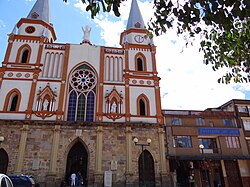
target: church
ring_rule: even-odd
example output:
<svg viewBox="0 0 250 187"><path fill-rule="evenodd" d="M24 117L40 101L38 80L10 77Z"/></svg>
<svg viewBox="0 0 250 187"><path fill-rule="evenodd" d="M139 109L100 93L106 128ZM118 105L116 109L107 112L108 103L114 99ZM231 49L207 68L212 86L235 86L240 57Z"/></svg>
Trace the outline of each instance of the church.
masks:
<svg viewBox="0 0 250 187"><path fill-rule="evenodd" d="M160 89L155 57L156 47L147 31L136 0L132 0L131 7L126 29L120 33L120 48L105 46L97 46L91 43L90 38L91 29L87 26L83 28L84 38L80 44L56 43L56 32L50 20L50 0L37 0L27 16L22 18L18 21L14 30L9 35L6 53L0 69L0 166L0 173L33 175L41 186L52 187L60 186L61 181L65 181L70 185L70 174L80 172L83 177L84 183L90 186L115 186L119 187L128 186L132 187L141 186L169 186L168 163L166 159L164 121L161 109Z"/></svg>

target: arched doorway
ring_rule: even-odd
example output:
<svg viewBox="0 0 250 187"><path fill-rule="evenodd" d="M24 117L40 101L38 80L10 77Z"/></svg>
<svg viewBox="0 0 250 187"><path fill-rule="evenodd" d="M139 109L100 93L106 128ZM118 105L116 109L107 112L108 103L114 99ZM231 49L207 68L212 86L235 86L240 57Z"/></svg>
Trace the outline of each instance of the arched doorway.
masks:
<svg viewBox="0 0 250 187"><path fill-rule="evenodd" d="M0 173L2 173L6 174L7 172L8 164L9 160L7 152L2 148L0 148Z"/></svg>
<svg viewBox="0 0 250 187"><path fill-rule="evenodd" d="M68 184L70 184L70 177L72 173L78 174L76 173L80 172L83 179L84 184L87 184L87 174L88 156L87 151L83 144L82 143L78 141L73 145L68 154L67 159L66 173L65 178Z"/></svg>
<svg viewBox="0 0 250 187"><path fill-rule="evenodd" d="M153 158L151 154L148 150L143 150L139 158L139 186L142 187L155 187L155 175L154 166L154 162Z"/></svg>

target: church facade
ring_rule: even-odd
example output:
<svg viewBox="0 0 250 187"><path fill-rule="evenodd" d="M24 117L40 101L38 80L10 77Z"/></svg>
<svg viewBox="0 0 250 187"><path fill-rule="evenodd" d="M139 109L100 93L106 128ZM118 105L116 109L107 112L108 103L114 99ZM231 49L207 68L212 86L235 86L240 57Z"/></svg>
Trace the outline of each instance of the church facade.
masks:
<svg viewBox="0 0 250 187"><path fill-rule="evenodd" d="M26 19L22 17L17 23L15 28L9 36L8 44L4 60L0 69L0 135L2 140L0 144L1 165L0 172L10 174L32 174L42 186L59 186L61 181L65 180L69 184L70 174L80 172L87 186L100 186L112 184L116 186L141 186L145 184L149 186L168 186L168 164L165 157L164 123L161 108L159 78L157 73L155 56L156 48L146 29L136 0L132 0L131 8L126 30L121 33L120 40L120 48L92 45L89 36L92 28L87 27L83 28L84 36L82 44L72 44L56 43L56 33L50 21L49 0L37 0Z"/></svg>

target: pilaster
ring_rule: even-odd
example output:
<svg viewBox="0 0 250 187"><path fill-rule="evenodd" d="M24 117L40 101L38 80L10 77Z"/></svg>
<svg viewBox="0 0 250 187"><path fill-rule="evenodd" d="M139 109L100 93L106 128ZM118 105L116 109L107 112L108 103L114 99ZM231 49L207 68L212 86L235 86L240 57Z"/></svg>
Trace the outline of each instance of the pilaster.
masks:
<svg viewBox="0 0 250 187"><path fill-rule="evenodd" d="M103 178L102 163L102 157L103 137L102 139L103 135L103 128L102 126L98 126L96 132L97 132L96 147L96 156L95 165L94 182L94 186L97 187L102 186L103 182Z"/></svg>
<svg viewBox="0 0 250 187"><path fill-rule="evenodd" d="M21 135L19 145L18 154L16 164L15 173L22 173L22 169L23 165L24 156L26 145L29 128L28 125L23 125L23 127L21 129Z"/></svg>
<svg viewBox="0 0 250 187"><path fill-rule="evenodd" d="M166 187L170 186L170 178L169 173L167 169L167 164L165 154L165 149L164 136L164 132L163 128L159 128L158 131L159 144L159 148L160 152L159 150L160 162L160 169L161 185L162 187Z"/></svg>
<svg viewBox="0 0 250 187"><path fill-rule="evenodd" d="M101 47L100 60L100 70L99 87L99 103L97 109L97 121L102 121L103 117L103 113L102 109L104 101L103 100L104 96L103 98L103 92L104 88L103 84L104 80L104 63L105 65L104 60L104 47Z"/></svg>
<svg viewBox="0 0 250 187"><path fill-rule="evenodd" d="M124 76L125 82L125 103L126 101L125 106L125 121L128 122L130 121L130 97L129 80L129 56L128 49L129 51L128 44L126 44L125 47L125 72Z"/></svg>
<svg viewBox="0 0 250 187"><path fill-rule="evenodd" d="M126 186L132 186L133 184L132 178L133 174L132 167L132 132L131 127L126 127L125 134L126 132L126 145L127 143L126 148L127 148L126 153L126 174L125 172L126 179L125 184L126 182Z"/></svg>
<svg viewBox="0 0 250 187"><path fill-rule="evenodd" d="M34 70L33 76L33 80L32 82L30 91L28 104L26 114L25 119L29 119L29 121L32 117L32 110L35 94L36 88L38 77L38 75L40 71L40 69L35 69L37 70Z"/></svg>
<svg viewBox="0 0 250 187"><path fill-rule="evenodd" d="M67 63L68 64L70 49L70 45L68 44L66 44L65 49L65 53L64 60L62 68L62 78L60 88L59 98L57 99L59 99L58 110L57 121L62 121L63 119L63 105L65 98L66 97L64 93L65 93L66 83L67 73L68 67Z"/></svg>
<svg viewBox="0 0 250 187"><path fill-rule="evenodd" d="M54 129L53 141L51 155L50 164L49 173L52 174L56 174L56 169L57 159L57 155L59 146L60 134L61 128L60 130L60 125L56 125Z"/></svg>

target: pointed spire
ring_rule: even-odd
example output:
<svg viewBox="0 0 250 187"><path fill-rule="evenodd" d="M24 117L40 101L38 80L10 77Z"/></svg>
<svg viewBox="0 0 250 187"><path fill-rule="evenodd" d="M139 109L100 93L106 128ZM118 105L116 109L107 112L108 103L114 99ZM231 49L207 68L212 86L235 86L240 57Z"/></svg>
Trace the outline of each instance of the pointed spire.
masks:
<svg viewBox="0 0 250 187"><path fill-rule="evenodd" d="M26 17L29 19L34 19L41 20L49 24L50 22L50 11L49 0L37 0L30 12L28 16Z"/></svg>
<svg viewBox="0 0 250 187"><path fill-rule="evenodd" d="M130 12L128 21L127 25L127 29L134 28L140 28L144 29L145 27L143 19L138 5L137 0L132 0Z"/></svg>

